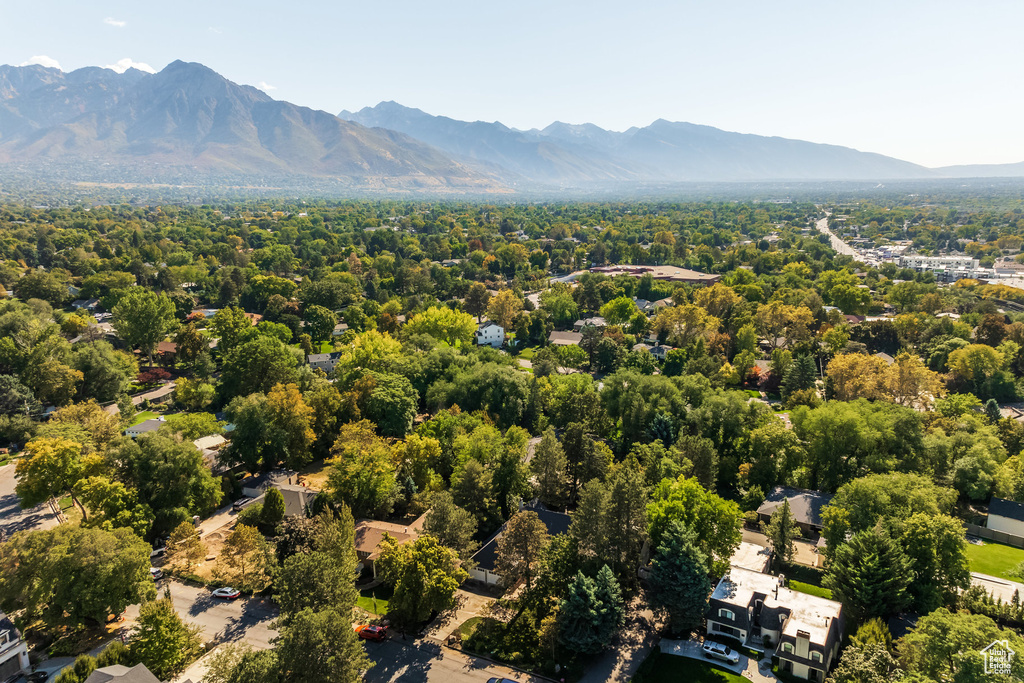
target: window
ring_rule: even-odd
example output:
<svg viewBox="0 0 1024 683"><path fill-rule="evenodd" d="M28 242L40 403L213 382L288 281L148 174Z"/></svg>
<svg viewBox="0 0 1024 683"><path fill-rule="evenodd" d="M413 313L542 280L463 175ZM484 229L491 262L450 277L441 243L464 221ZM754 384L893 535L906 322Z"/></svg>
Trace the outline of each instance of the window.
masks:
<svg viewBox="0 0 1024 683"><path fill-rule="evenodd" d="M821 653L817 651L811 651L811 660L817 662L823 662L823 657Z"/></svg>
<svg viewBox="0 0 1024 683"><path fill-rule="evenodd" d="M793 651L793 645L787 642L782 645L783 652L788 653L792 653Z"/></svg>
<svg viewBox="0 0 1024 683"><path fill-rule="evenodd" d="M719 611L719 617L729 620L735 620L735 616L733 612L727 609L721 608Z"/></svg>

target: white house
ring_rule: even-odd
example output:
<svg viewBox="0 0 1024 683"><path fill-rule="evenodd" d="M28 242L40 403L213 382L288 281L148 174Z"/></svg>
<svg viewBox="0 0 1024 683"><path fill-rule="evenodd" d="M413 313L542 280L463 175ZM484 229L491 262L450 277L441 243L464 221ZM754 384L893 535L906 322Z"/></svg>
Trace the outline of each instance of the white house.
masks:
<svg viewBox="0 0 1024 683"><path fill-rule="evenodd" d="M987 528L1013 535L1024 537L1024 504L1008 500L993 497L989 504L989 511L986 524Z"/></svg>
<svg viewBox="0 0 1024 683"><path fill-rule="evenodd" d="M844 631L844 617L841 603L788 589L783 578L733 566L717 585L709 600L706 623L708 636L712 639L724 637L736 640L745 645L774 654L778 657L781 670L801 679L822 682L838 658Z"/></svg>
<svg viewBox="0 0 1024 683"><path fill-rule="evenodd" d="M486 321L479 326L475 336L477 345L487 345L500 349L504 342L505 335L505 331L503 327L491 321Z"/></svg>
<svg viewBox="0 0 1024 683"><path fill-rule="evenodd" d="M10 677L20 672L29 672L30 664L27 645L14 625L4 612L0 611L0 680L6 680Z"/></svg>

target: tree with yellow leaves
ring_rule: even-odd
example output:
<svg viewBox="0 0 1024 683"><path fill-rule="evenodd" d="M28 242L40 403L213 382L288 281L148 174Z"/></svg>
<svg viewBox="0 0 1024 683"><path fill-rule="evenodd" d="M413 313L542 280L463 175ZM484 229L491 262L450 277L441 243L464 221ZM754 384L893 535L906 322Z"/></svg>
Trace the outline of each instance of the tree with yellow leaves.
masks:
<svg viewBox="0 0 1024 683"><path fill-rule="evenodd" d="M808 340L811 335L809 328L813 321L811 311L804 306L789 306L778 299L759 307L755 319L758 331L762 337L767 339L773 348L790 348Z"/></svg>
<svg viewBox="0 0 1024 683"><path fill-rule="evenodd" d="M919 356L904 351L898 355L893 364L888 367L885 377L885 389L889 397L897 404L912 407L917 406L930 407L934 400L946 394L944 384L939 374L929 370Z"/></svg>
<svg viewBox="0 0 1024 683"><path fill-rule="evenodd" d="M491 298L487 310L487 314L490 320L491 320L506 330L511 328L515 319L523 309L523 303L521 298L516 295L514 291L506 289Z"/></svg>
<svg viewBox="0 0 1024 683"><path fill-rule="evenodd" d="M295 384L276 384L268 394L266 405L267 415L271 423L281 434L281 441L286 451L286 461L290 467L299 468L309 463L311 447L316 437L311 427L314 410L307 405Z"/></svg>
<svg viewBox="0 0 1024 683"><path fill-rule="evenodd" d="M691 304L672 307L667 307L660 310L655 319L654 326L659 336L664 336L669 343L680 348L687 347L699 338L708 338L717 331L720 325L720 319L708 314L701 306Z"/></svg>
<svg viewBox="0 0 1024 683"><path fill-rule="evenodd" d="M842 401L851 401L859 398L874 399L883 398L885 391L888 366L882 358L855 353L838 355L829 363L827 373L832 382L835 398Z"/></svg>

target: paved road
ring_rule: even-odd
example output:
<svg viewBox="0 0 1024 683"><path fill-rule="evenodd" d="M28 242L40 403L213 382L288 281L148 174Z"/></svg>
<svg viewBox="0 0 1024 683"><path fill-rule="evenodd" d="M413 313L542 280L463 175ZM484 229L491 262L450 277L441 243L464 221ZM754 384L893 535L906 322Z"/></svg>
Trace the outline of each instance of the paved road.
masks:
<svg viewBox="0 0 1024 683"><path fill-rule="evenodd" d="M213 598L209 589L190 586L176 581L160 581L158 588L162 596L165 585L170 587L172 601L176 609L185 621L200 626L205 641L216 640L228 641L243 640L252 647L264 649L271 647L271 641L278 633L270 625L278 614L277 607L264 599L243 597L233 601L226 601ZM126 613L129 625L138 615L139 606L131 606Z"/></svg>
<svg viewBox="0 0 1024 683"><path fill-rule="evenodd" d="M399 637L379 643L367 642L366 647L368 655L375 664L364 676L364 683L390 683L394 682L409 683L431 682L444 683L484 683L491 678L507 678L512 680L534 683L543 683L543 679L529 676L475 657L471 657L429 641L403 641Z"/></svg>
<svg viewBox="0 0 1024 683"><path fill-rule="evenodd" d="M16 480L14 474L16 465L12 462L0 468L0 541L15 532L26 529L44 529L56 526L57 522L49 507L45 504L26 510L20 509L19 500L15 492Z"/></svg>
<svg viewBox="0 0 1024 683"><path fill-rule="evenodd" d="M817 221L816 229L829 237L832 246L834 250L841 254L848 255L858 259L859 255L856 250L845 243L828 228L828 216Z"/></svg>

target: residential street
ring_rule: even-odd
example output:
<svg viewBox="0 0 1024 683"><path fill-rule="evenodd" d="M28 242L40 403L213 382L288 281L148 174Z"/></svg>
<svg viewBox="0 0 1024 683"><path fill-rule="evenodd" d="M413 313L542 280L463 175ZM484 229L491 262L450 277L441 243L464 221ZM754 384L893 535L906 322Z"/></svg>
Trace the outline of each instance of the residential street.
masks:
<svg viewBox="0 0 1024 683"><path fill-rule="evenodd" d="M256 648L269 648L271 639L277 635L277 631L271 628L271 622L278 616L276 605L262 599L242 597L232 602L213 598L209 589L191 586L175 581L164 580L157 585L161 595L166 585L170 587L172 600L177 611L187 622L198 625L202 630L202 636L205 641L216 640L231 641L244 639L246 643ZM130 606L126 612L128 625L136 618L139 610L138 606Z"/></svg>
<svg viewBox="0 0 1024 683"><path fill-rule="evenodd" d="M22 510L19 505L18 498L15 492L16 481L15 476L15 466L12 462L0 468L0 540L4 539L15 532L20 530L36 528L41 529L56 527L57 522L48 505L44 504L28 510Z"/></svg>
<svg viewBox="0 0 1024 683"><path fill-rule="evenodd" d="M528 676L478 658L468 656L430 641L402 641L399 635L380 643L367 642L366 651L375 664L365 675L364 681L368 683L417 682L485 683L488 679L494 677L534 683L541 683L544 679Z"/></svg>

